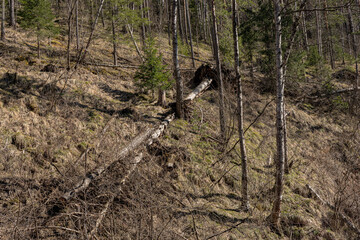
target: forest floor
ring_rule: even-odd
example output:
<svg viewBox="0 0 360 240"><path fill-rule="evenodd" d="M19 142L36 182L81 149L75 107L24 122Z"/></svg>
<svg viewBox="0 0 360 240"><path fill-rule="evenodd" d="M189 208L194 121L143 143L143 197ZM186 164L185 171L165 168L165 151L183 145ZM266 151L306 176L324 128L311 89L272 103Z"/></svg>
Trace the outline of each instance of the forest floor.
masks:
<svg viewBox="0 0 360 240"><path fill-rule="evenodd" d="M249 166L249 180L250 212L241 211L241 166L238 148L223 153L218 141L218 113L216 89L209 89L191 105L187 119L173 121L159 140L149 147L142 147L117 163L103 176L93 181L88 188L68 202L59 202L60 197L92 169L113 162L121 148L147 129L158 125L171 109L157 106L154 97L139 92L132 80L136 69L100 67L82 64L75 72L67 72L65 68L66 42L60 37L51 40L51 47L44 43L41 58L36 58L35 39L24 32L7 29L7 41L0 44L0 239L87 239L91 231L95 229L94 239L328 239L357 239L356 235L338 215L339 211L344 212L358 228L360 224L359 182L360 166L358 153L359 131L359 119L352 117L347 110L347 96L332 94L335 90L351 87L351 75L340 66L325 82L314 75L315 70L309 69L303 81L288 82L287 95L288 158L291 166L290 173L286 175L282 209L282 229L277 234L271 230L266 220L271 210L275 168L273 162L276 157L275 107L274 94L263 92L262 85L265 77L257 72L252 79L247 71L243 71L245 128L251 124L245 135ZM228 81L226 98L229 132L228 150L237 142L236 100L231 81ZM111 45L95 37L86 61L90 63L112 64ZM139 59L131 43L125 42L119 45L119 64L138 65ZM161 36L157 39L165 62L171 66L171 49L165 37ZM114 195L126 173L132 166L133 158L142 152L143 157L118 194ZM207 45L200 43L195 57L211 62L211 52ZM308 190L308 184L324 199L339 208L335 212L321 202ZM194 77L195 69L181 71L185 85ZM111 198L114 197L103 220L96 226L99 217ZM191 69L191 59L181 58L181 68ZM55 65L54 72L43 71L47 64ZM167 97L170 103L174 98L174 91L170 90ZM233 73L229 70L223 73L230 80Z"/></svg>

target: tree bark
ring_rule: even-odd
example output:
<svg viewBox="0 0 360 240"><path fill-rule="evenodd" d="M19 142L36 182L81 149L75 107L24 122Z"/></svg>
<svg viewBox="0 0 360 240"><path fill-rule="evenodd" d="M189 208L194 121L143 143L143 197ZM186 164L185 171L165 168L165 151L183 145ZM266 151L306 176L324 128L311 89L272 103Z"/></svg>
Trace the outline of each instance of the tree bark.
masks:
<svg viewBox="0 0 360 240"><path fill-rule="evenodd" d="M172 15L173 19L172 20L173 42L173 55L174 73L174 77L176 81L176 114L178 118L182 118L184 117L183 106L183 82L180 76L179 64L178 59L178 49L177 30L178 0L173 0L173 4Z"/></svg>
<svg viewBox="0 0 360 240"><path fill-rule="evenodd" d="M9 1L10 7L10 21L9 25L15 29L16 27L15 12L15 0L11 0Z"/></svg>
<svg viewBox="0 0 360 240"><path fill-rule="evenodd" d="M5 41L5 0L3 0L2 3L2 13L1 28L1 40L4 41Z"/></svg>
<svg viewBox="0 0 360 240"><path fill-rule="evenodd" d="M214 57L216 61L218 82L219 96L219 104L220 126L220 136L223 142L226 138L226 128L225 113L224 108L225 110L224 101L224 91L222 75L221 68L221 63L219 49L219 43L217 29L216 17L215 8L215 0L211 0L212 23L213 41L214 53Z"/></svg>
<svg viewBox="0 0 360 240"><path fill-rule="evenodd" d="M275 199L273 204L272 211L270 217L270 222L273 227L278 227L280 223L281 201L282 201L283 189L284 162L284 154L285 150L284 143L284 76L283 71L282 48L281 50L282 42L282 34L281 11L281 0L274 0L275 29L276 39L275 54L276 58L277 80L277 93L276 120L277 136L276 140L277 146L276 171L275 186Z"/></svg>
<svg viewBox="0 0 360 240"><path fill-rule="evenodd" d="M233 16L232 15L233 27L234 51L234 67L236 76L237 90L237 97L238 119L238 130L240 146L241 154L241 160L242 174L241 181L242 179L241 185L242 184L241 188L242 198L242 208L247 211L249 210L248 184L247 158L245 142L244 135L244 128L243 124L244 120L243 113L242 87L242 82L240 74L239 48L238 43L238 13L236 0L232 0Z"/></svg>

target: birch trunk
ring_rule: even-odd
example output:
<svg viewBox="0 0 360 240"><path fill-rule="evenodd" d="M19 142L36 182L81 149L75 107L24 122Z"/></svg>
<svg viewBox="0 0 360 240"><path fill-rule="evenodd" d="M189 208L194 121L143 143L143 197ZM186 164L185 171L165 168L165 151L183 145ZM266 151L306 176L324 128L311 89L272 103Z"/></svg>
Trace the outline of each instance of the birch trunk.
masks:
<svg viewBox="0 0 360 240"><path fill-rule="evenodd" d="M242 88L242 83L240 73L239 51L238 42L238 29L237 31L238 23L238 16L237 5L236 0L232 0L233 16L232 15L233 25L234 53L234 66L236 75L237 91L237 97L238 119L238 129L240 146L241 154L241 163L242 171L241 184L242 184L241 188L242 198L242 208L247 211L249 210L248 184L247 163L247 159L245 143L243 121L244 123L243 111Z"/></svg>
<svg viewBox="0 0 360 240"><path fill-rule="evenodd" d="M211 0L212 23L213 43L214 53L214 57L216 61L218 82L219 94L219 104L220 126L220 136L223 142L226 138L226 125L225 121L224 100L224 90L222 77L221 66L220 56L219 49L219 43L217 29L215 5L215 0Z"/></svg>
<svg viewBox="0 0 360 240"><path fill-rule="evenodd" d="M173 19L172 20L173 40L173 55L174 73L174 77L176 81L176 113L177 117L182 118L184 117L183 106L183 83L180 74L178 58L178 49L177 32L177 28L178 0L173 0L173 4L172 15Z"/></svg>
<svg viewBox="0 0 360 240"><path fill-rule="evenodd" d="M284 81L283 69L282 50L281 48L282 44L282 40L281 9L281 5L280 0L274 0L275 29L276 39L275 53L276 59L277 77L277 96L276 117L277 139L276 137L277 149L276 169L275 188L275 199L273 204L272 211L270 217L270 222L274 227L278 227L280 223L281 201L282 201L283 189L284 162L284 154L285 150L284 143Z"/></svg>

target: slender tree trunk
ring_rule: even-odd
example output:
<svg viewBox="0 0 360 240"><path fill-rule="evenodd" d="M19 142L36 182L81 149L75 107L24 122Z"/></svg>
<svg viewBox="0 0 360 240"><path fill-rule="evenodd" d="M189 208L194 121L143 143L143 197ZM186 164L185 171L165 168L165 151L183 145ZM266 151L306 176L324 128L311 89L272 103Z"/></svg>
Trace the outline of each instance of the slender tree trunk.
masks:
<svg viewBox="0 0 360 240"><path fill-rule="evenodd" d="M309 52L309 43L307 33L307 28L306 23L305 12L300 13L302 14L302 23L304 38L304 43L306 51Z"/></svg>
<svg viewBox="0 0 360 240"><path fill-rule="evenodd" d="M171 44L171 18L172 20L171 13L172 13L171 8L172 4L171 6L171 0L167 0L168 4L168 27L167 31L168 33L168 37L169 47Z"/></svg>
<svg viewBox="0 0 360 240"><path fill-rule="evenodd" d="M10 0L10 23L9 25L15 29L16 27L15 12L15 0Z"/></svg>
<svg viewBox="0 0 360 240"><path fill-rule="evenodd" d="M76 0L75 18L76 24L75 26L76 30L75 28L76 34L76 51L78 52L80 47L79 36L79 21L78 17L79 13L79 0Z"/></svg>
<svg viewBox="0 0 360 240"><path fill-rule="evenodd" d="M354 58L355 58L356 78L354 84L354 93L353 102L351 107L353 112L355 111L355 105L357 104L360 93L359 90L359 75L358 64L357 47L357 43L356 36L354 32L354 25L351 8L350 4L348 4L347 7L348 14L349 28L351 37L351 41L353 52Z"/></svg>
<svg viewBox="0 0 360 240"><path fill-rule="evenodd" d="M115 7L116 9L115 5L112 10L112 20L111 18L112 27L113 49L113 63L116 67L117 63L117 49L116 36L115 23L114 19L115 15L115 10L116 12Z"/></svg>
<svg viewBox="0 0 360 240"><path fill-rule="evenodd" d="M328 37L328 43L329 53L331 68L334 69L335 69L334 51L333 50L332 34L332 30L330 26L329 25L327 11L324 11L324 17L326 29ZM327 0L324 0L324 7L326 10L327 6Z"/></svg>
<svg viewBox="0 0 360 240"><path fill-rule="evenodd" d="M173 0L173 4L172 15L173 19L172 20L173 42L173 55L174 73L174 77L176 81L176 113L177 117L182 118L184 117L183 106L183 83L180 74L178 58L178 49L177 30L177 26L178 4L178 0Z"/></svg>
<svg viewBox="0 0 360 240"><path fill-rule="evenodd" d="M237 89L237 97L238 119L238 130L240 142L241 157L242 177L241 176L242 182L242 187L241 191L242 195L242 208L247 211L249 208L248 185L247 162L246 148L245 145L243 121L244 117L243 116L243 111L242 88L242 83L240 73L239 49L238 42L238 29L237 31L238 23L238 17L236 0L232 0L233 16L232 15L233 25L234 53L234 65L236 77Z"/></svg>
<svg viewBox="0 0 360 240"><path fill-rule="evenodd" d="M146 31L144 21L141 26L141 38L143 49L144 50L146 46L146 35L145 37ZM141 4L140 3L141 18L144 19L144 8L143 6L145 5Z"/></svg>
<svg viewBox="0 0 360 240"><path fill-rule="evenodd" d="M151 33L151 22L150 7L149 0L145 0L147 9L147 16L149 24L148 25L148 32Z"/></svg>
<svg viewBox="0 0 360 240"><path fill-rule="evenodd" d="M181 10L180 5L181 7L180 0L178 0L177 3L177 7L178 23L180 37L183 43L185 42L184 33L184 29L182 23L183 25L182 21Z"/></svg>
<svg viewBox="0 0 360 240"><path fill-rule="evenodd" d="M196 67L194 57L193 45L192 36L191 28L190 15L189 11L188 0L184 0L185 7L187 14L186 13L187 18L187 22L189 35L190 44L191 50L192 64L195 69Z"/></svg>
<svg viewBox="0 0 360 240"><path fill-rule="evenodd" d="M182 10L183 16L183 23L184 29L183 27L184 33L184 35L186 44L190 45L189 44L188 39L188 35L187 20L186 7L185 0L183 2L183 12ZM179 0L180 6L179 4L179 8L181 8L181 0Z"/></svg>
<svg viewBox="0 0 360 240"><path fill-rule="evenodd" d="M321 15L319 11L316 11L316 24L317 38L318 52L321 57L323 56L322 43L322 37L321 20ZM318 3L317 6L320 6L319 0L316 2Z"/></svg>
<svg viewBox="0 0 360 240"><path fill-rule="evenodd" d="M71 24L72 16L72 12L73 14L72 7L72 1L70 0L68 0L68 22L67 20L68 28L68 34L67 51L67 71L71 70L70 69L70 52L72 36L72 22Z"/></svg>
<svg viewBox="0 0 360 240"><path fill-rule="evenodd" d="M289 174L290 171L289 170L288 153L287 142L287 124L286 120L285 105L285 96L284 98L284 104L283 119L284 123L283 124L283 128L284 134L283 132L284 140L284 172L285 174Z"/></svg>
<svg viewBox="0 0 360 240"><path fill-rule="evenodd" d="M283 189L284 162L284 154L285 150L284 143L284 91L284 81L283 68L282 51L281 47L282 45L282 41L281 10L281 5L280 0L274 0L275 29L276 39L275 54L276 58L277 80L277 98L276 117L277 139L276 138L277 146L276 173L275 186L275 199L273 204L272 211L270 217L270 222L274 227L278 227L280 223L281 201L282 201Z"/></svg>
<svg viewBox="0 0 360 240"><path fill-rule="evenodd" d="M1 28L1 40L4 41L5 41L5 0L3 0L2 3L2 13Z"/></svg>
<svg viewBox="0 0 360 240"><path fill-rule="evenodd" d="M222 141L225 141L226 137L226 128L225 113L224 108L225 110L224 101L224 91L222 75L221 69L221 65L219 49L219 43L217 29L215 5L215 0L211 0L212 23L213 27L212 29L213 35L214 57L216 61L218 81L219 95L219 104L220 126L220 134Z"/></svg>

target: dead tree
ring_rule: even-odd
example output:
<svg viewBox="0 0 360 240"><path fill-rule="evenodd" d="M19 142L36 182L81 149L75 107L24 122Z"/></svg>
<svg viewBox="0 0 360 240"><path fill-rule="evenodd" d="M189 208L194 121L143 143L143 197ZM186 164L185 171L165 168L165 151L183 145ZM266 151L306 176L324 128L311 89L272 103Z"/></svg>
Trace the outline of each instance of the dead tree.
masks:
<svg viewBox="0 0 360 240"><path fill-rule="evenodd" d="M238 29L237 31L238 23L238 14L236 0L232 0L233 16L232 15L233 27L234 49L234 66L236 75L237 91L237 97L238 119L238 127L239 139L241 154L241 159L242 175L241 180L242 187L241 191L242 195L242 206L246 211L249 210L248 184L247 157L245 144L244 133L244 128L243 124L244 120L243 113L242 87L242 83L240 73L239 51L238 42Z"/></svg>
<svg viewBox="0 0 360 240"><path fill-rule="evenodd" d="M281 203L283 192L283 182L285 153L284 132L284 71L283 67L282 50L282 34L281 11L281 0L274 0L275 29L276 40L275 53L276 58L277 82L277 90L276 113L276 126L277 134L276 138L277 148L276 169L275 188L275 198L272 209L270 217L270 221L271 225L275 227L279 226L280 222L280 211Z"/></svg>

